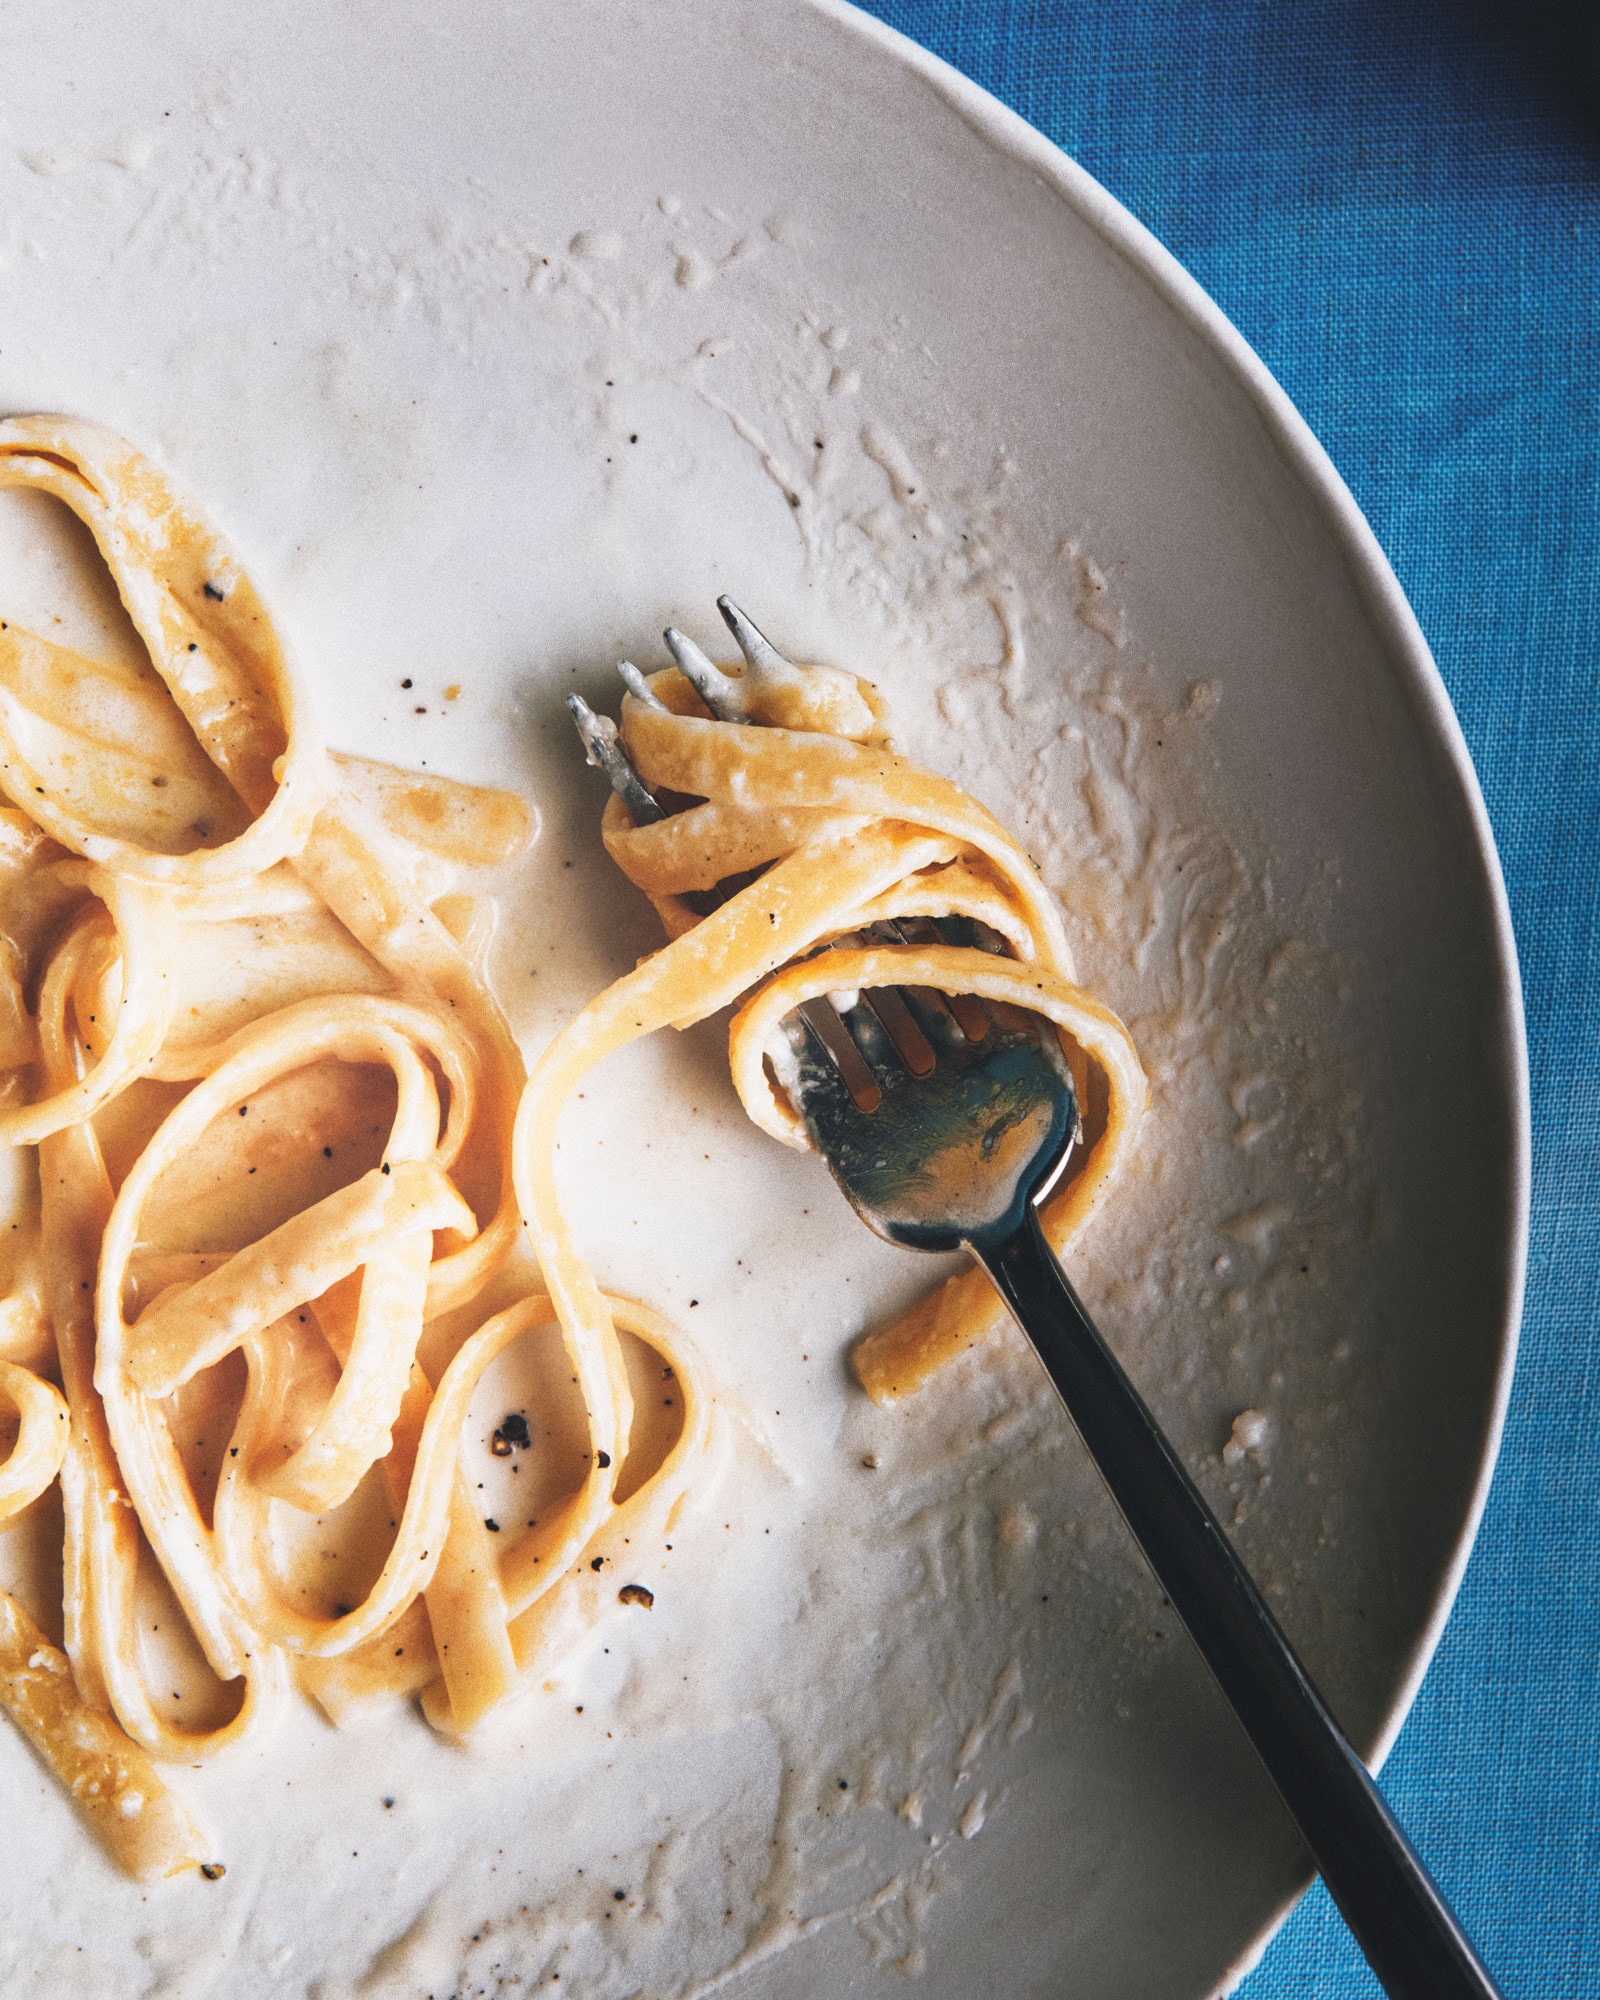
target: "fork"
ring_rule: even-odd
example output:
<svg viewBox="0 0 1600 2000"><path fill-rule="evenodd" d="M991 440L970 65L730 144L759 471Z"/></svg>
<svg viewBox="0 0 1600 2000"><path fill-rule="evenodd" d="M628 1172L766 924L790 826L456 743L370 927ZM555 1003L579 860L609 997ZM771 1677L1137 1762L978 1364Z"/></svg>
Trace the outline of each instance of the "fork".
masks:
<svg viewBox="0 0 1600 2000"><path fill-rule="evenodd" d="M839 1037L813 1014L792 1014L785 1024L794 1060L785 1084L814 1142L860 1218L888 1242L933 1253L966 1249L979 1261L1038 1354L1123 1517L1274 1782L1359 1945L1392 2000L1499 2000L1498 1990L1176 1453L1087 1313L1044 1235L1037 1206L1059 1180L1082 1133L1074 1085L1050 1025L1009 1008L956 1010L914 990L899 994L934 1061L908 1060L889 1024L898 1017L861 1001L833 1015L872 1083L867 1091L835 1050ZM568 699L587 749L634 815L662 815L607 722L574 695ZM737 684L672 628L665 639L679 666L718 719L743 719ZM755 677L784 661L726 597L717 604ZM637 669L622 663L629 690L652 700Z"/></svg>

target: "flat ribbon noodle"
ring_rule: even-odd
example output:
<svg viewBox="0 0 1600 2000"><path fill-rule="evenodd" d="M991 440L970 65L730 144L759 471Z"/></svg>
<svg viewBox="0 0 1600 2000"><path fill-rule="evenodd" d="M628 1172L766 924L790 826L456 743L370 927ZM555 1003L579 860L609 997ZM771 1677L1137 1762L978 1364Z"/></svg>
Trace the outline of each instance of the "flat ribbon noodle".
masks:
<svg viewBox="0 0 1600 2000"><path fill-rule="evenodd" d="M54 1386L17 1363L0 1360L0 1400L10 1404L19 1418L19 1433L10 1455L0 1467L0 1524L23 1512L56 1478L65 1454L69 1421L66 1403Z"/></svg>
<svg viewBox="0 0 1600 2000"><path fill-rule="evenodd" d="M85 1701L75 1685L68 1661L9 1595L0 1591L0 1705L31 1742L113 1858L136 1879L153 1882L205 1864L209 1846L193 1818L165 1787L147 1756L99 1707Z"/></svg>
<svg viewBox="0 0 1600 2000"><path fill-rule="evenodd" d="M320 800L323 764L320 745L304 720L305 698L266 612L230 548L152 465L115 434L81 420L43 416L0 421L0 484L48 493L77 515L93 537L155 670L205 756L247 809L248 823L236 837L209 848L202 828L188 828L197 843L186 853L164 853L107 832L61 796L46 771L27 756L24 718L39 685L71 687L78 656L60 664L62 650L8 622L0 632L0 787L64 847L142 882L221 883L259 872L301 846ZM107 806L117 794L125 757L100 761L96 775Z"/></svg>
<svg viewBox="0 0 1600 2000"><path fill-rule="evenodd" d="M429 1276L428 1310L436 1314L473 1297L514 1246L520 1227L510 1161L512 1120L525 1075L522 1059L503 1014L460 944L399 871L381 825L351 798L340 793L320 812L297 864L300 873L405 994L424 996L451 1013L473 1046L485 1123L473 1145L501 1163L496 1204L472 1240L437 1261Z"/></svg>
<svg viewBox="0 0 1600 2000"><path fill-rule="evenodd" d="M92 1115L132 1081L153 1071L168 1024L168 973L160 956L166 899L161 891L76 860L55 863L52 886L69 896L80 889L96 899L86 905L51 954L40 984L40 1014L62 1018L70 1007L76 1026L72 1058L54 1066L52 1089L39 1101L0 1110L0 1145L34 1144Z"/></svg>

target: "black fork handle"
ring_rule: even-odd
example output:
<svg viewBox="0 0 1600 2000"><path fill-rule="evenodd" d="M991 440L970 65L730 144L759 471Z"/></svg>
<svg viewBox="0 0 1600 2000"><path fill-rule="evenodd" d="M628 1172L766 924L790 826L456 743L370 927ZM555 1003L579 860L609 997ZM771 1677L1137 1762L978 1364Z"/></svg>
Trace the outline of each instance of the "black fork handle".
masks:
<svg viewBox="0 0 1600 2000"><path fill-rule="evenodd" d="M1338 1907L1391 2000L1500 2000L1500 1992L1330 1712L1180 1460L1089 1317L1045 1239L1031 1205L1021 1226L997 1244L971 1245L1039 1354L1127 1523L1291 1812Z"/></svg>

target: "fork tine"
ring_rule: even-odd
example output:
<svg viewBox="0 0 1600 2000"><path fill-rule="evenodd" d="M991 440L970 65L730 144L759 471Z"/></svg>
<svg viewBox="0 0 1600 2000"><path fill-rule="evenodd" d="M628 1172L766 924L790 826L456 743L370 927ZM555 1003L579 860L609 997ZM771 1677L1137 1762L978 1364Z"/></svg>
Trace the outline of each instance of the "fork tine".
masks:
<svg viewBox="0 0 1600 2000"><path fill-rule="evenodd" d="M942 995L927 988L900 986L873 990L867 997L912 1075L926 1076L936 1064L940 1046L950 1055L958 1053L959 1037L951 1033L952 1021ZM895 945L911 941L912 928L900 921L888 920L866 925L864 935L872 942Z"/></svg>
<svg viewBox="0 0 1600 2000"><path fill-rule="evenodd" d="M857 1109L868 1115L879 1107L882 1096L881 1089L838 1012L823 998L802 1003L797 1012L805 1027L826 1052Z"/></svg>
<svg viewBox="0 0 1600 2000"><path fill-rule="evenodd" d="M940 1061L965 1059L973 1042L982 1038L966 1032L957 1000L931 987L907 985L898 989L912 1015ZM988 1025L988 1016L981 1013L981 1003L972 1002L979 1010L984 1030Z"/></svg>
<svg viewBox="0 0 1600 2000"><path fill-rule="evenodd" d="M836 1007L838 1015L860 1055L876 1081L882 1084L907 1073L909 1066L899 1052L876 1007L865 993L856 1004L848 1008Z"/></svg>
<svg viewBox="0 0 1600 2000"><path fill-rule="evenodd" d="M614 793L621 799L637 826L653 824L665 818L664 810L639 778L618 739L616 724L611 718L597 715L580 695L568 694L567 705L573 717L589 763L603 771Z"/></svg>
<svg viewBox="0 0 1600 2000"><path fill-rule="evenodd" d="M938 1060L917 1016L909 1009L899 988L886 987L860 992L849 1010L838 1005L838 995L833 1000L841 1018L851 1013L851 1032L860 1043L862 1033L867 1037L861 1048L868 1061L882 1067L882 1043L886 1036L900 1067L914 1076L928 1075ZM834 946L901 942L899 934L892 924L880 922L867 925L859 932L843 934L832 941Z"/></svg>
<svg viewBox="0 0 1600 2000"><path fill-rule="evenodd" d="M720 671L698 645L675 627L668 626L664 633L664 640L676 664L718 721L741 721L743 709L736 683Z"/></svg>
<svg viewBox="0 0 1600 2000"><path fill-rule="evenodd" d="M946 1022L952 1018L969 1044L981 1043L992 1026L991 1015L983 1003L971 994L936 994L930 989L915 989L914 998L925 1002L926 1010L932 1012L936 1002L939 1021ZM946 926L951 920L936 920L925 918L897 919L896 926L906 941L924 943L971 942L967 939L947 937ZM919 1019L923 1018L923 1010L918 1009Z"/></svg>
<svg viewBox="0 0 1600 2000"><path fill-rule="evenodd" d="M863 1002L877 1017L905 1068L914 1076L928 1075L936 1067L937 1057L900 988L871 989L863 994Z"/></svg>
<svg viewBox="0 0 1600 2000"><path fill-rule="evenodd" d="M732 600L725 594L717 598L717 608L739 646L751 674L756 677L793 674L795 668L771 644Z"/></svg>
<svg viewBox="0 0 1600 2000"><path fill-rule="evenodd" d="M645 677L633 662L624 659L617 662L617 670L628 692L643 704L662 712L666 712L666 706L650 687Z"/></svg>
<svg viewBox="0 0 1600 2000"><path fill-rule="evenodd" d="M1004 938L980 920L963 915L952 913L932 921L941 940L950 944L981 950L991 955L1005 957L1010 955L1010 949Z"/></svg>
<svg viewBox="0 0 1600 2000"><path fill-rule="evenodd" d="M804 1105L808 1124L813 1124L824 1103L829 1107L825 1122L872 1115L883 1103L883 1093L865 1066L833 1008L825 1001L807 1002L784 1020L784 1027L798 1067L788 1086L797 1111ZM859 1084L847 1080L844 1064L849 1063L861 1072ZM832 1045L837 1038L840 1050Z"/></svg>

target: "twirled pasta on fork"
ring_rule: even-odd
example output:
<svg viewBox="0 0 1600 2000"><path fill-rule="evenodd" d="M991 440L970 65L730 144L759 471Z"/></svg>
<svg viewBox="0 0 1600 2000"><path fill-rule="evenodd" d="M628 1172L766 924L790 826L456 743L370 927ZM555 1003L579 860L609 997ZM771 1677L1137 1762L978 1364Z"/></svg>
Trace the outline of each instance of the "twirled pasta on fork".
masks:
<svg viewBox="0 0 1600 2000"><path fill-rule="evenodd" d="M516 1174L525 1216L563 1322L601 1338L605 1309L578 1260L552 1172L556 1118L584 1073L606 1054L661 1026L684 1027L734 1004L729 1053L734 1084L751 1119L780 1142L808 1149L811 1141L781 1082L793 1059L784 1021L809 1002L834 994L909 987L1021 1007L1056 1024L1084 1112L1084 1145L1043 1214L1058 1253L1077 1234L1126 1156L1146 1101L1146 1079L1124 1025L1077 983L1059 912L1027 856L987 810L953 784L890 749L884 709L870 683L830 666L798 666L784 659L726 598L719 605L745 657L726 673L678 631L665 635L678 664L647 679L626 662L620 740L634 777L677 808L643 824L626 805L627 766L602 819L607 850L655 905L671 942L598 997L548 1048L532 1074L517 1121ZM854 1350L856 1373L875 1400L892 1404L1008 1319L985 1275L975 1268L953 1276L904 1318L870 1333ZM992 934L1011 955L944 940L937 924L953 918Z"/></svg>

